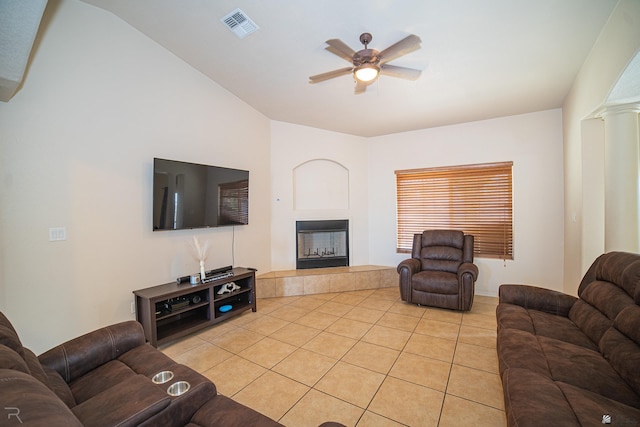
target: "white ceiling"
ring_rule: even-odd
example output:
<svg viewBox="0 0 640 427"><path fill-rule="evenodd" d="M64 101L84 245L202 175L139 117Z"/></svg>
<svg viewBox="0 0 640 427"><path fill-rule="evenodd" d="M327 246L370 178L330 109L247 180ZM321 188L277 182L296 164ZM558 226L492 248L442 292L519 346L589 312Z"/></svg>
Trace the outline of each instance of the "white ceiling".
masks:
<svg viewBox="0 0 640 427"><path fill-rule="evenodd" d="M113 13L154 40L271 119L367 137L543 110L561 107L574 79L618 0L248 0L82 0ZM369 47L381 50L410 34L417 34L422 40L422 48L390 63L424 70L417 82L383 76L363 94L354 95L352 76L344 76L313 85L308 83L309 76L349 66L347 62L324 49L328 39L339 38L355 50L360 50L359 34L371 32L374 38ZM261 29L241 40L219 20L237 7L242 9Z"/></svg>

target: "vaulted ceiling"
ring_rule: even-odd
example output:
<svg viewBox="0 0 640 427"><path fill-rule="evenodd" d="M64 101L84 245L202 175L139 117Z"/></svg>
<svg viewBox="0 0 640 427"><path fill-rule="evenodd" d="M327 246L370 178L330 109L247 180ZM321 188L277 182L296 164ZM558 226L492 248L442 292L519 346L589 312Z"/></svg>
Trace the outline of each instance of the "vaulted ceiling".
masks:
<svg viewBox="0 0 640 427"><path fill-rule="evenodd" d="M82 0L113 13L271 119L367 137L486 119L561 107L581 66L618 0L269 0L134 0ZM309 85L309 76L350 66L345 60L325 50L325 40L339 38L356 51L363 48L358 38L364 31L374 35L369 47L381 50L413 33L422 39L421 48L395 60L391 64L422 70L421 77L414 82L383 75L363 93L354 95L354 79L349 75ZM260 28L241 39L220 21L238 7Z"/></svg>

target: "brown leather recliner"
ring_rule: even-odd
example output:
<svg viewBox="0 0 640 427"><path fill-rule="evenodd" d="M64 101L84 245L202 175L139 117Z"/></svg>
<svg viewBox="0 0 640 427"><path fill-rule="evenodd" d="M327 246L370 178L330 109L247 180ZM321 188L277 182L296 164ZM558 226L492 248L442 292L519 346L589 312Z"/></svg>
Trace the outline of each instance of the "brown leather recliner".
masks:
<svg viewBox="0 0 640 427"><path fill-rule="evenodd" d="M473 253L474 237L457 230L427 230L422 233L414 235L412 254L412 258L402 261L398 266L400 292L402 300L411 303L450 309L467 311L471 309L474 296L474 287L478 272L478 268L473 262Z"/></svg>

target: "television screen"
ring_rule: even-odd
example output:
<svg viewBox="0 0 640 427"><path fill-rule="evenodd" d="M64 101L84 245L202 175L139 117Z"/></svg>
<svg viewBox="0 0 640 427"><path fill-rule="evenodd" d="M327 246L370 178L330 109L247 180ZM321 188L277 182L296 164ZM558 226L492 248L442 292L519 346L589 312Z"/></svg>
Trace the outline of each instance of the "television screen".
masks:
<svg viewBox="0 0 640 427"><path fill-rule="evenodd" d="M170 160L154 158L153 191L153 230L172 230L248 224L248 197L249 171Z"/></svg>

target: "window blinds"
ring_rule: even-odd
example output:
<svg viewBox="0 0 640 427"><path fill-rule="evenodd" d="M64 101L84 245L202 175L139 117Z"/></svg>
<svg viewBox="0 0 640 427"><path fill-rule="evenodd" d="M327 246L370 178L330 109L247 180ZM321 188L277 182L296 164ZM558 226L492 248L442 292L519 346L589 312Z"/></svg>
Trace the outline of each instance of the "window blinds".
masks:
<svg viewBox="0 0 640 427"><path fill-rule="evenodd" d="M513 162L494 163L396 171L397 193L397 252L411 253L413 234L429 229L456 229L474 235L474 255L478 257L508 259L513 259L512 180L512 172Z"/></svg>

